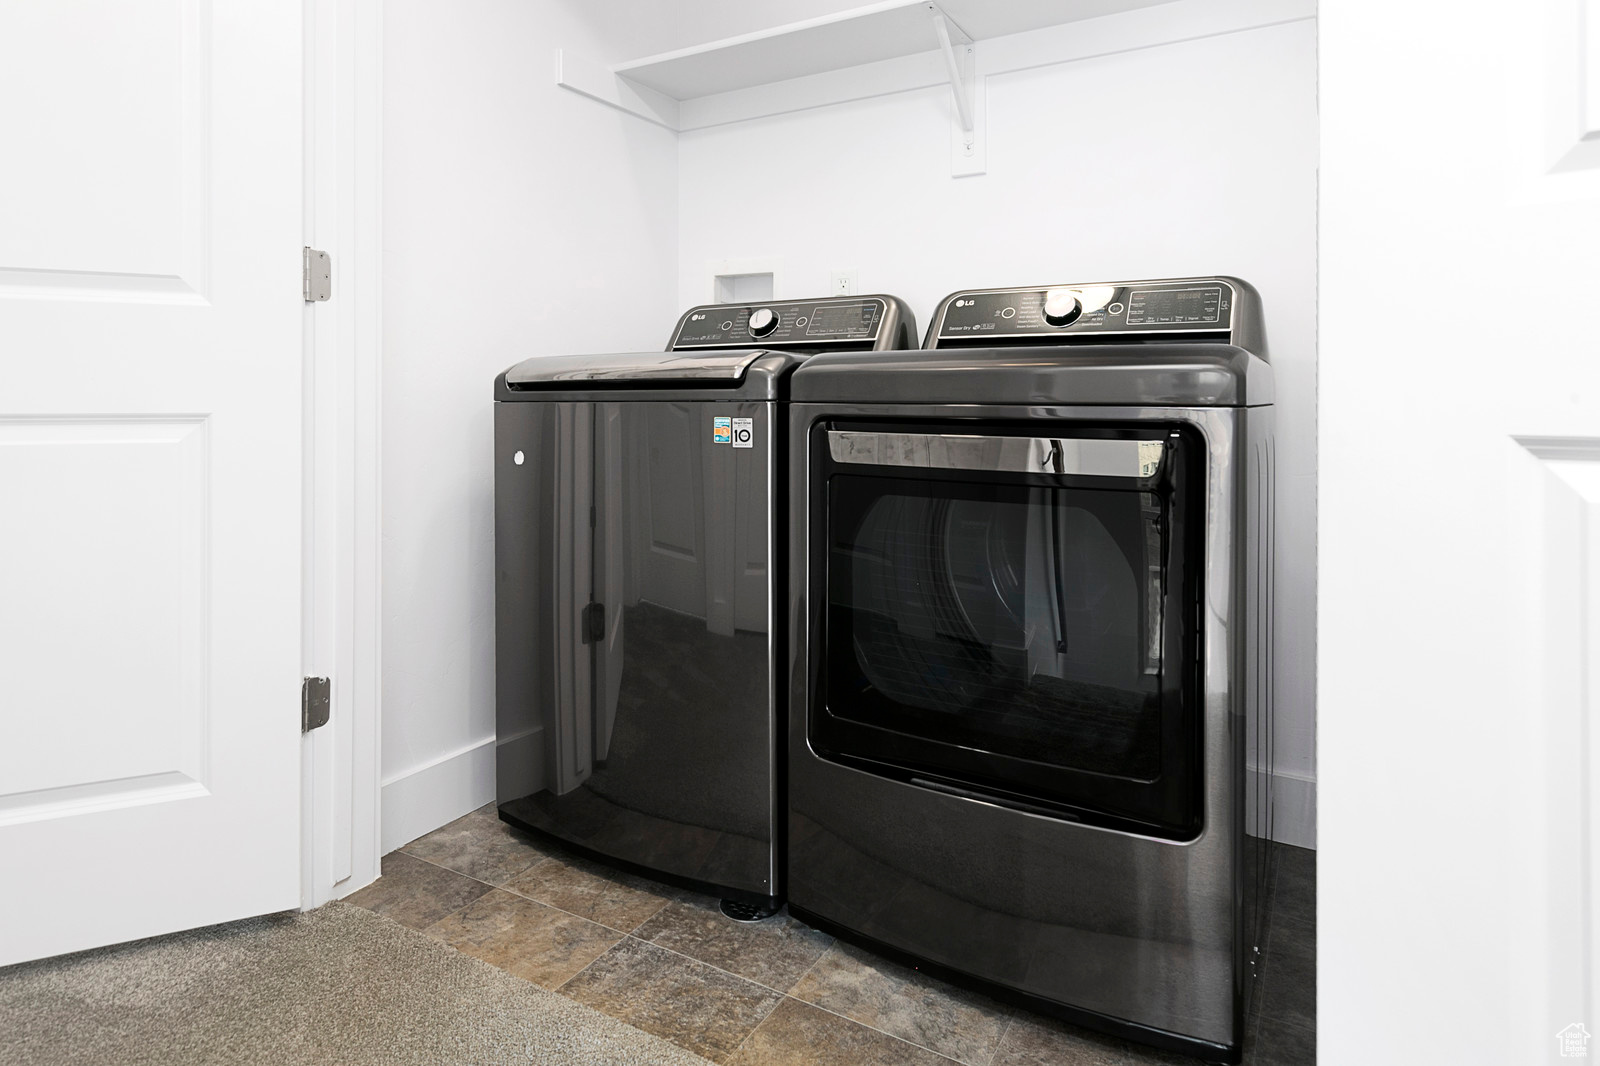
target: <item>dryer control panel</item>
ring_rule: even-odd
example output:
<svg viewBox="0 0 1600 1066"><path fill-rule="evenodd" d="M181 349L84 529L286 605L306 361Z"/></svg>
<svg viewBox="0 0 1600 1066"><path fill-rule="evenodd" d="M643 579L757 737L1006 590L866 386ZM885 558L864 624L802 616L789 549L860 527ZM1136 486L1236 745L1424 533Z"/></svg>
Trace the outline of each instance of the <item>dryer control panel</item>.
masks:
<svg viewBox="0 0 1600 1066"><path fill-rule="evenodd" d="M1234 332L1236 307L1242 286L1233 279L1210 278L962 291L945 298L938 310L925 348L973 345L1036 344L1145 339L1226 339Z"/></svg>
<svg viewBox="0 0 1600 1066"><path fill-rule="evenodd" d="M681 319L669 346L672 350L726 347L749 348L828 348L847 345L860 348L872 348L893 326L891 305L885 298L871 296L793 301L780 301L744 306L732 304L707 305L690 309Z"/></svg>

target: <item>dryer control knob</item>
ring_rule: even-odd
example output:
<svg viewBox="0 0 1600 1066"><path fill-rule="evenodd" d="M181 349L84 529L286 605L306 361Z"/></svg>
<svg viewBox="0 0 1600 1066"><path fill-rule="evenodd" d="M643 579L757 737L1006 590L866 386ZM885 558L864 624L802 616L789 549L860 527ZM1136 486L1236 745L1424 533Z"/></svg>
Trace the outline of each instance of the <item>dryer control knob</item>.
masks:
<svg viewBox="0 0 1600 1066"><path fill-rule="evenodd" d="M1081 306L1077 295L1069 290L1057 289L1047 291L1043 304L1043 314L1047 323L1056 326L1065 326L1078 318L1081 312Z"/></svg>
<svg viewBox="0 0 1600 1066"><path fill-rule="evenodd" d="M767 308L760 308L751 313L747 327L751 335L758 338L766 336L775 330L779 321L778 314Z"/></svg>

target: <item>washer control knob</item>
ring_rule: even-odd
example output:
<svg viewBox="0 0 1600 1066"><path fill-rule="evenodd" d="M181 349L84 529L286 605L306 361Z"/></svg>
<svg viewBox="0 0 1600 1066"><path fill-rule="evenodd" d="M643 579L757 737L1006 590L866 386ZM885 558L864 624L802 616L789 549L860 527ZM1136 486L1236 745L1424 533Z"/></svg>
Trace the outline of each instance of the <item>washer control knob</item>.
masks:
<svg viewBox="0 0 1600 1066"><path fill-rule="evenodd" d="M1047 323L1056 326L1065 326L1078 318L1081 312L1081 305L1077 296L1073 291L1064 289L1054 289L1046 292L1043 304L1043 314Z"/></svg>
<svg viewBox="0 0 1600 1066"><path fill-rule="evenodd" d="M748 323L748 328L751 335L758 338L766 336L775 330L779 321L778 315L769 308L760 308L751 313Z"/></svg>

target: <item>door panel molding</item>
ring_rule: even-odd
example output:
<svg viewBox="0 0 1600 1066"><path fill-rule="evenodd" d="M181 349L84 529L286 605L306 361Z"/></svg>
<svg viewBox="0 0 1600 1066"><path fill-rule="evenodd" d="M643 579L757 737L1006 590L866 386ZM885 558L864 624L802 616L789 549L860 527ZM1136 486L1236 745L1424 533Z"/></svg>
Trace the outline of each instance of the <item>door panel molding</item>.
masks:
<svg viewBox="0 0 1600 1066"><path fill-rule="evenodd" d="M207 416L61 415L0 418L0 480L16 500L53 499L50 508L19 507L0 520L0 555L12 563L0 606L0 703L36 710L14 721L0 758L0 825L121 806L171 797L171 785L184 785L183 795L206 795L210 772L209 630L210 624L210 460ZM95 658L70 674L40 668L64 642L95 650ZM76 751L70 764L38 756L40 752Z"/></svg>
<svg viewBox="0 0 1600 1066"><path fill-rule="evenodd" d="M181 274L123 274L107 272L31 270L0 267L0 298L23 298L35 300L108 301L204 306L210 303L203 290Z"/></svg>
<svg viewBox="0 0 1600 1066"><path fill-rule="evenodd" d="M1512 1030L1522 1036L1526 1060L1549 1055L1548 1041L1566 1025L1600 1018L1594 964L1600 957L1600 932L1594 915L1600 876L1600 796L1595 775L1600 763L1600 697L1594 682L1600 675L1600 437L1514 437L1522 452L1513 465L1515 523L1507 557L1512 561L1509 588L1521 637L1518 688L1505 696L1525 734L1520 757L1541 786L1525 798L1522 874L1513 889L1523 923L1513 969L1519 976L1524 1023Z"/></svg>
<svg viewBox="0 0 1600 1066"><path fill-rule="evenodd" d="M134 806L202 797L211 794L205 785L181 771L168 771L139 776L0 795L0 826L99 812Z"/></svg>
<svg viewBox="0 0 1600 1066"><path fill-rule="evenodd" d="M1522 17L1508 24L1504 45L1519 61L1507 65L1510 71L1538 71L1537 76L1507 83L1505 96L1509 128L1525 132L1524 152L1510 154L1523 160L1519 166L1532 169L1523 177L1532 178L1538 187L1555 178L1555 188L1564 192L1573 175L1586 175L1583 195L1592 195L1591 179L1600 180L1600 117L1600 0L1541 0Z"/></svg>
<svg viewBox="0 0 1600 1066"><path fill-rule="evenodd" d="M0 95L18 101L49 93L49 107L14 108L7 124L7 150L13 160L50 159L51 167L8 166L0 176L0 200L30 207L14 214L0 237L0 298L204 304L210 299L211 179L212 12L210 0L168 0L167 20L143 5L109 5L79 18L95 20L99 32L86 35L78 24L43 13L0 47ZM173 38L158 34L170 18L181 28ZM118 82L117 94L100 92L109 72ZM93 214L93 227L80 225L86 211Z"/></svg>

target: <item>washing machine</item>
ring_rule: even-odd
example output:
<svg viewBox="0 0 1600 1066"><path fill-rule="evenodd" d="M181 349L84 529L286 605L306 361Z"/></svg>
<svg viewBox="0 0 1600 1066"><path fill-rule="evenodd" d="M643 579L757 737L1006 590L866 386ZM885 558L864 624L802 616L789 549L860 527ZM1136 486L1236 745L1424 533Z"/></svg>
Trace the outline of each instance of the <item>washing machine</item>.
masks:
<svg viewBox="0 0 1600 1066"><path fill-rule="evenodd" d="M1246 797L1247 750L1270 733L1273 508L1272 381L1256 292L1239 278L1216 277L960 291L939 304L922 350L866 359L843 354L812 358L792 376L790 494L798 525L791 557L788 901L795 917L893 958L1081 1025L1220 1062L1238 1062L1257 935L1260 870L1246 829L1260 830L1266 800Z"/></svg>
<svg viewBox="0 0 1600 1066"><path fill-rule="evenodd" d="M766 914L780 899L780 696L774 685L786 657L787 521L774 511L786 502L785 420L780 414L792 370L818 351L870 353L916 346L914 318L904 303L890 295L695 307L681 315L665 352L530 358L510 368L495 380L495 476L497 799L500 819L626 869L721 896L740 918Z"/></svg>

